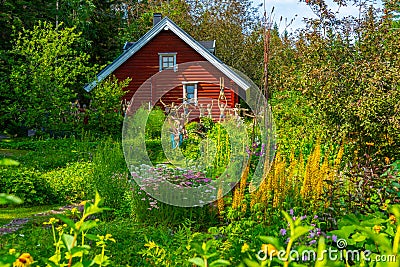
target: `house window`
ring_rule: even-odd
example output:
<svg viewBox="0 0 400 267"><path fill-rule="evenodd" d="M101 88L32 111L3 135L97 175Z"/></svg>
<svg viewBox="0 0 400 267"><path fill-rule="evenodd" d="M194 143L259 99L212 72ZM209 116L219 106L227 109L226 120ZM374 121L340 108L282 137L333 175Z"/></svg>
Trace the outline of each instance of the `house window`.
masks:
<svg viewBox="0 0 400 267"><path fill-rule="evenodd" d="M159 71L165 70L168 69L174 69L174 71L177 71L176 60L176 54L178 53L159 53Z"/></svg>
<svg viewBox="0 0 400 267"><path fill-rule="evenodd" d="M197 82L193 83L184 83L183 86L183 99L187 101L188 103L192 103L196 104L197 102Z"/></svg>

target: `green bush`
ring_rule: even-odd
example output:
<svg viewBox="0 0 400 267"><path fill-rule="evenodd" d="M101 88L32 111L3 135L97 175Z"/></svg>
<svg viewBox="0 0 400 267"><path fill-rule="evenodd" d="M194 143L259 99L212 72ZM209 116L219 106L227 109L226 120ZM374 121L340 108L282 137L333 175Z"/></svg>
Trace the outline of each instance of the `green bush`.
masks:
<svg viewBox="0 0 400 267"><path fill-rule="evenodd" d="M157 107L151 111L148 118L146 125L146 129L145 133L146 139L160 139L163 125L164 124L165 116L164 112L158 107Z"/></svg>
<svg viewBox="0 0 400 267"><path fill-rule="evenodd" d="M75 163L67 164L66 168L61 168L47 172L42 175L42 179L48 184L51 189L57 196L59 201L62 202L66 201L69 202L74 202L86 199L93 197L93 164L85 162L77 162Z"/></svg>
<svg viewBox="0 0 400 267"><path fill-rule="evenodd" d="M161 163L166 161L166 157L163 150L161 142L161 140L146 140L146 148L148 155L150 159L153 163Z"/></svg>
<svg viewBox="0 0 400 267"><path fill-rule="evenodd" d="M19 197L23 200L25 205L37 205L53 203L57 202L57 197L48 184L41 178L41 174L36 170L26 168L22 168L2 167L0 170L0 183L1 193L12 194Z"/></svg>

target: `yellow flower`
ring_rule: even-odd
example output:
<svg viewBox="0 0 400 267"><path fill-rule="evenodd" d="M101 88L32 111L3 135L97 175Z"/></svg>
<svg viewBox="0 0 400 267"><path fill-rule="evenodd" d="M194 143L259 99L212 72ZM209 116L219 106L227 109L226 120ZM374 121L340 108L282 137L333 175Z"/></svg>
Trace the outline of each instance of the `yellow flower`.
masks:
<svg viewBox="0 0 400 267"><path fill-rule="evenodd" d="M373 228L373 229L375 232L375 233L379 234L381 230L382 227L378 225L375 225Z"/></svg>
<svg viewBox="0 0 400 267"><path fill-rule="evenodd" d="M47 225L52 225L60 221L58 220L60 219L57 219L53 217L51 218L50 218L48 222L45 222L42 224Z"/></svg>
<svg viewBox="0 0 400 267"><path fill-rule="evenodd" d="M32 256L28 253L22 253L17 260L13 263L13 267L26 267L30 266L33 262L33 260Z"/></svg>
<svg viewBox="0 0 400 267"><path fill-rule="evenodd" d="M382 210L387 210L388 206L387 202L386 204L385 202L381 207Z"/></svg>
<svg viewBox="0 0 400 267"><path fill-rule="evenodd" d="M397 221L395 216L394 215L390 215L389 218L389 220L391 224L395 224L396 222Z"/></svg>
<svg viewBox="0 0 400 267"><path fill-rule="evenodd" d="M71 209L71 211L72 215L79 214L79 210L75 207Z"/></svg>
<svg viewBox="0 0 400 267"><path fill-rule="evenodd" d="M9 254L13 255L14 253L15 255L16 251L14 248L10 248L12 249L9 249Z"/></svg>
<svg viewBox="0 0 400 267"><path fill-rule="evenodd" d="M246 243L244 243L241 249L241 253L243 253L247 252L250 248L248 244Z"/></svg>
<svg viewBox="0 0 400 267"><path fill-rule="evenodd" d="M278 255L278 249L277 249L271 244L263 244L261 247L261 249L264 253L270 257L273 257Z"/></svg>
<svg viewBox="0 0 400 267"><path fill-rule="evenodd" d="M366 145L369 146L374 146L374 143L372 142L366 142Z"/></svg>

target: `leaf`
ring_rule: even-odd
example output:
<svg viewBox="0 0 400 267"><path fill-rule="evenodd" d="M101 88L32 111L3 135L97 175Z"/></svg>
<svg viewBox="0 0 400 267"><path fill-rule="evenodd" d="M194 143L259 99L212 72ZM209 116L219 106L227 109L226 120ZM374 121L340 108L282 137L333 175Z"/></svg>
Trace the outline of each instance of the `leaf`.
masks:
<svg viewBox="0 0 400 267"><path fill-rule="evenodd" d="M204 260L202 258L196 257L197 258L192 258L188 260L190 262L198 266L205 267L206 267L205 264Z"/></svg>
<svg viewBox="0 0 400 267"><path fill-rule="evenodd" d="M6 194L4 193L0 193L0 205L11 204L20 204L24 202L19 198L15 196Z"/></svg>
<svg viewBox="0 0 400 267"><path fill-rule="evenodd" d="M67 234L63 234L61 239L62 239L63 242L68 251L71 251L72 246L73 248L74 236Z"/></svg>
<svg viewBox="0 0 400 267"><path fill-rule="evenodd" d="M361 222L360 225L365 226L374 227L372 226L379 225L385 222L385 220L381 218L375 218L367 220Z"/></svg>
<svg viewBox="0 0 400 267"><path fill-rule="evenodd" d="M63 215L59 214L55 215L55 217L59 219L69 226L69 227L75 231L77 230L76 227L76 225L74 221L67 217Z"/></svg>
<svg viewBox="0 0 400 267"><path fill-rule="evenodd" d="M351 238L356 242L362 242L366 240L367 236L366 236L362 234L357 232L358 233L353 234Z"/></svg>
<svg viewBox="0 0 400 267"><path fill-rule="evenodd" d="M283 250L284 249L280 242L278 238L270 236L259 236L258 238L262 241L267 244L271 244L276 248L279 250Z"/></svg>
<svg viewBox="0 0 400 267"><path fill-rule="evenodd" d="M4 158L2 159L0 159L0 166L17 166L21 164L17 161L12 159Z"/></svg>
<svg viewBox="0 0 400 267"><path fill-rule="evenodd" d="M246 259L243 260L245 264L249 267L261 267L261 266L258 262L254 261L251 260L246 258Z"/></svg>
<svg viewBox="0 0 400 267"><path fill-rule="evenodd" d="M92 220L88 221L83 222L83 223L80 228L80 230L79 228L80 232L88 230L97 226L97 222Z"/></svg>
<svg viewBox="0 0 400 267"><path fill-rule="evenodd" d="M90 234L85 234L85 237L90 240L94 241L98 241L99 239L100 238L96 235Z"/></svg>
<svg viewBox="0 0 400 267"><path fill-rule="evenodd" d="M219 260L214 261L208 265L211 267L227 266L231 265L229 261L221 259L217 259Z"/></svg>
<svg viewBox="0 0 400 267"><path fill-rule="evenodd" d="M309 233L309 231L313 228L309 226L297 226L294 231L293 238L292 236L293 240L294 241L305 234Z"/></svg>

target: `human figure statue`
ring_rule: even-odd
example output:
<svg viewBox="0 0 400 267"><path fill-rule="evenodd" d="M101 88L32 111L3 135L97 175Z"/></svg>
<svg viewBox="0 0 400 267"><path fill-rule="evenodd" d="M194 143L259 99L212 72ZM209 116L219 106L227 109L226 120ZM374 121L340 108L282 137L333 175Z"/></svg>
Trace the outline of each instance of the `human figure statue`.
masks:
<svg viewBox="0 0 400 267"><path fill-rule="evenodd" d="M222 100L218 99L218 106L220 111L219 122L221 122L221 120L225 118L225 111L227 107L227 100Z"/></svg>
<svg viewBox="0 0 400 267"><path fill-rule="evenodd" d="M170 114L171 110L171 106L168 105L163 102L161 98L160 97L160 102L163 106L164 107L164 111L165 115L166 115ZM173 102L172 104L174 104Z"/></svg>
<svg viewBox="0 0 400 267"><path fill-rule="evenodd" d="M175 106L175 102L172 102L169 110L169 114L172 118L173 117L177 116L177 109L179 109Z"/></svg>
<svg viewBox="0 0 400 267"><path fill-rule="evenodd" d="M212 113L213 101L213 99L211 104L207 104L207 117L211 119L212 119Z"/></svg>
<svg viewBox="0 0 400 267"><path fill-rule="evenodd" d="M205 108L203 104L200 104L199 106L200 118L204 117L205 115Z"/></svg>
<svg viewBox="0 0 400 267"><path fill-rule="evenodd" d="M187 99L188 98L184 98L184 100L182 104L183 108L183 112L186 116L189 112L189 103Z"/></svg>

